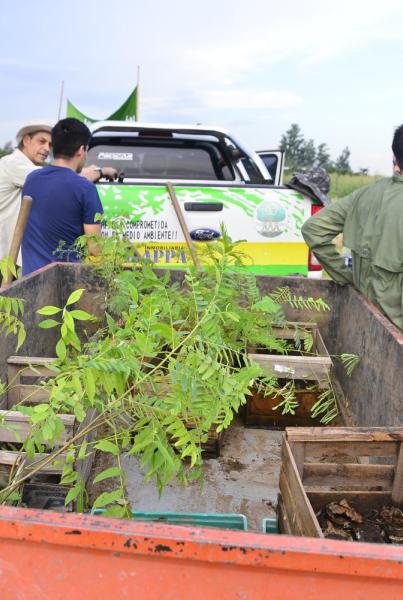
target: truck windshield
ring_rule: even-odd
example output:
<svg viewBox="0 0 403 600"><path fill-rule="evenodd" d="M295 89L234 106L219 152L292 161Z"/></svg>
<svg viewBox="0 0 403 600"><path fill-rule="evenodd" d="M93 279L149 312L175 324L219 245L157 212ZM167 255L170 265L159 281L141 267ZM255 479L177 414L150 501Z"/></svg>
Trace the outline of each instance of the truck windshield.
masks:
<svg viewBox="0 0 403 600"><path fill-rule="evenodd" d="M127 178L164 178L198 180L234 180L234 175L226 159L214 143L205 141L201 142L172 140L168 141L148 140L126 140L122 143L117 143L116 137L109 140L92 140L97 144L88 149L87 164L96 164L100 167L113 166Z"/></svg>

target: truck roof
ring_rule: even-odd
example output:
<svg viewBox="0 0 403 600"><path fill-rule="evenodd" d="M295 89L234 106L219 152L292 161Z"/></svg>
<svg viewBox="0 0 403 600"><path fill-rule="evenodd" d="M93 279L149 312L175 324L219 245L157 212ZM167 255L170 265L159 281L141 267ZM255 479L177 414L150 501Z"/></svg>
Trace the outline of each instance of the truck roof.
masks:
<svg viewBox="0 0 403 600"><path fill-rule="evenodd" d="M119 121L107 120L94 123L89 127L92 134L94 134L100 130L107 131L113 130L122 132L123 131L137 131L146 129L151 130L157 130L178 131L200 133L214 133L218 135L233 137L227 129L220 127L197 124L159 123L153 123L133 121Z"/></svg>
<svg viewBox="0 0 403 600"><path fill-rule="evenodd" d="M237 139L234 135L224 128L213 126L186 124L160 123L151 123L132 121L107 121L98 122L90 126L90 130L93 138L101 137L106 135L109 137L121 137L122 135L130 137L164 137L164 133L167 137L174 136L194 136L199 139L206 136L210 137L214 137L216 141L223 142L225 138L230 141L239 151L247 157L251 158L261 173L263 179L270 183L271 177L259 155Z"/></svg>

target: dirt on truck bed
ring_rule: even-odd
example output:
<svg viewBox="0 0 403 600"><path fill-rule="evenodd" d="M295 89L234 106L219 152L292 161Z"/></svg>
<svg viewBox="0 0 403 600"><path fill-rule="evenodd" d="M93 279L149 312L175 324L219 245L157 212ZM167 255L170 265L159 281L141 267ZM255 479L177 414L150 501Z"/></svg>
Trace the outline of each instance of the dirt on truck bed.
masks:
<svg viewBox="0 0 403 600"><path fill-rule="evenodd" d="M184 488L175 482L170 483L159 498L155 483L145 483L138 459L130 456L124 457L123 464L128 476L127 495L134 511L145 512L188 512L211 513L241 513L247 517L249 531L261 531L263 518L275 516L277 500L279 475L281 460L281 431L245 428L238 416L225 434L220 457L215 459L206 459L203 466L204 476L204 483L201 489L199 482L192 482Z"/></svg>

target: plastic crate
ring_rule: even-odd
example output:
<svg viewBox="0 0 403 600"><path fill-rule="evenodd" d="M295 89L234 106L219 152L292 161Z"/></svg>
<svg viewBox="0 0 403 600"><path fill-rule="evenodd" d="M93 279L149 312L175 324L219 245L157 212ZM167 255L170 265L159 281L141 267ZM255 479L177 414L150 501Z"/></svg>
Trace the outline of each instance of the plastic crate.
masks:
<svg viewBox="0 0 403 600"><path fill-rule="evenodd" d="M271 517L269 518L264 518L262 521L262 529L263 533L268 534L279 534L278 522L276 517Z"/></svg>
<svg viewBox="0 0 403 600"><path fill-rule="evenodd" d="M150 512L132 512L133 519L141 521L146 521L161 522L178 525L212 527L232 530L247 531L247 517L241 514L231 513L182 513ZM91 514L100 516L106 511L103 509L92 509Z"/></svg>

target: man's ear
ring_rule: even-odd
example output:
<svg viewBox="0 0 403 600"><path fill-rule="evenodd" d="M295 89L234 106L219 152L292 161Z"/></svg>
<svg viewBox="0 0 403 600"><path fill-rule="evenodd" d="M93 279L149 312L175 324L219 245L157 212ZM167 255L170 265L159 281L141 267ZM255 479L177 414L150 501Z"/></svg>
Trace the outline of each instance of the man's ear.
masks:
<svg viewBox="0 0 403 600"><path fill-rule="evenodd" d="M82 158L84 155L86 151L86 149L84 145L81 145L76 152L76 156L79 158Z"/></svg>
<svg viewBox="0 0 403 600"><path fill-rule="evenodd" d="M29 142L32 138L29 134L25 134L22 139L22 147L24 148Z"/></svg>

